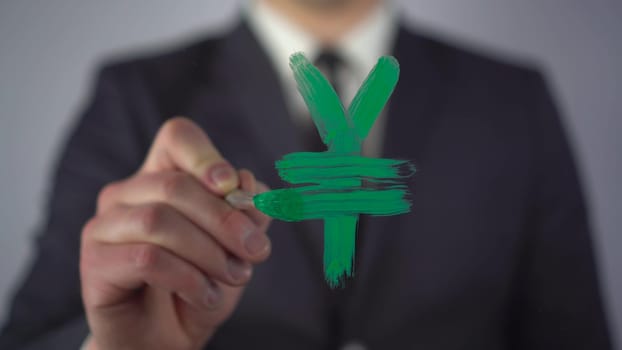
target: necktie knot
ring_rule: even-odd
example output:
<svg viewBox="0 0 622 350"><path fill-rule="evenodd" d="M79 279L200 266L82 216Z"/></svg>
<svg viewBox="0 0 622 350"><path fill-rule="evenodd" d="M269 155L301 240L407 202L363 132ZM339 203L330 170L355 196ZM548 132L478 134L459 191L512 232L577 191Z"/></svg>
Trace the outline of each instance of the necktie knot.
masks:
<svg viewBox="0 0 622 350"><path fill-rule="evenodd" d="M320 51L315 60L314 64L321 69L325 69L327 73L331 73L336 72L343 63L343 61L339 54L335 50L329 49L325 49Z"/></svg>
<svg viewBox="0 0 622 350"><path fill-rule="evenodd" d="M339 82L338 73L344 65L344 61L341 57L335 50L329 49L325 49L320 51L313 64L320 69L326 77L329 82L333 87L339 97L341 98L341 91Z"/></svg>
<svg viewBox="0 0 622 350"><path fill-rule="evenodd" d="M341 99L341 94L338 75L339 70L344 66L344 62L340 56L333 50L322 50L314 61L314 65L322 72L337 94ZM327 150L321 139L316 128L308 117L309 123L301 127L302 134L302 138L306 151L321 152Z"/></svg>

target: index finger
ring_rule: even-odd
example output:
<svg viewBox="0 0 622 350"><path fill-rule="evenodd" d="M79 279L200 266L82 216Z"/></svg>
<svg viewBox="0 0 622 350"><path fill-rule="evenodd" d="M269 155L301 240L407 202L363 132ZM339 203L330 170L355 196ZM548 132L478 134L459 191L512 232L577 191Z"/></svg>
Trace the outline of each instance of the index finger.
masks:
<svg viewBox="0 0 622 350"><path fill-rule="evenodd" d="M176 117L169 120L161 127L139 172L147 173L168 170L181 170L192 175L214 192L221 195L228 193L239 186L239 178L229 162L225 160L204 131L197 125L189 119L181 117Z"/></svg>

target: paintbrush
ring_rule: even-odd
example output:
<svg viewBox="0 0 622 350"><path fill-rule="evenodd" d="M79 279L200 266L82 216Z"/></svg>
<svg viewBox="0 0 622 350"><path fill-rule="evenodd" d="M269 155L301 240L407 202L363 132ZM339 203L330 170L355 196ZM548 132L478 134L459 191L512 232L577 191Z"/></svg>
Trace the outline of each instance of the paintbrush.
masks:
<svg viewBox="0 0 622 350"><path fill-rule="evenodd" d="M226 195L225 199L229 204L235 208L244 210L251 209L255 207L253 199L255 195L250 192L236 189Z"/></svg>
<svg viewBox="0 0 622 350"><path fill-rule="evenodd" d="M383 188L366 189L355 187L336 190L319 190L313 187L290 188L274 190L254 195L246 191L236 190L230 193L225 197L226 201L235 208L244 209L256 208L268 216L285 221L297 221L347 215L367 214L377 216L394 215L409 212L410 204L404 193L406 184L391 184Z"/></svg>

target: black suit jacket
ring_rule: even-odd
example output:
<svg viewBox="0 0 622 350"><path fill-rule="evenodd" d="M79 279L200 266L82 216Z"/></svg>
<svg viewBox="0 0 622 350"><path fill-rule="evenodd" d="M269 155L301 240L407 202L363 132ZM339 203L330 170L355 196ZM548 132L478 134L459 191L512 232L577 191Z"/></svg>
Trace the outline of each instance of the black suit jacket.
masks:
<svg viewBox="0 0 622 350"><path fill-rule="evenodd" d="M414 202L412 213L397 217L362 217L362 239L356 262L356 277L344 291L329 291L322 277L322 222L289 223L274 222L269 232L274 249L270 260L256 268L253 278L232 318L221 328L207 349L332 349L354 339L372 349L543 349L610 349L599 292L584 205L573 160L556 111L541 76L531 70L503 63L400 29L394 52L401 65L401 78L389 106L383 157L412 159L419 170L411 184ZM305 149L287 112L275 71L247 26L242 23L226 34L173 51L109 65L101 70L89 105L72 132L57 169L46 224L37 239L37 257L15 298L1 338L2 349L77 348L88 333L81 301L78 269L80 228L94 212L96 194L106 183L126 177L138 168L157 130L168 117L185 114L204 128L222 152L235 166L249 168L273 188L285 186L277 176L272 163L284 154Z"/></svg>

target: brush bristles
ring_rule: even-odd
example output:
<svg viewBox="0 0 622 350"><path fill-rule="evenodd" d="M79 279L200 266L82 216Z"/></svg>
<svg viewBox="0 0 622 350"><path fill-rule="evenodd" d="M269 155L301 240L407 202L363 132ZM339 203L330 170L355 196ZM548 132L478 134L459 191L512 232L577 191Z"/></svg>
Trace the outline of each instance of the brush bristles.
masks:
<svg viewBox="0 0 622 350"><path fill-rule="evenodd" d="M408 212L410 208L410 201L405 198L405 192L402 186L395 186L401 188L377 189L357 189L337 191L323 190L310 190L306 187L276 190L260 194L254 197L255 206L269 216L286 221L297 221L349 215L365 214L379 216L402 214Z"/></svg>

